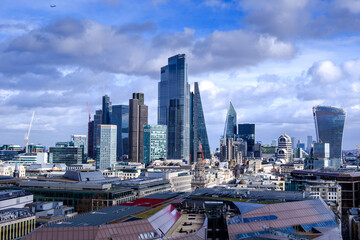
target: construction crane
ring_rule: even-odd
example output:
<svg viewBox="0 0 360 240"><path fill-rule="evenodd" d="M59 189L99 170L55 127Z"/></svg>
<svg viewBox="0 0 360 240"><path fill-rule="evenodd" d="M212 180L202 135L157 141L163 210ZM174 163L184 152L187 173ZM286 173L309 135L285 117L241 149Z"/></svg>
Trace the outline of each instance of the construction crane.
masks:
<svg viewBox="0 0 360 240"><path fill-rule="evenodd" d="M87 101L86 105L87 103L87 107L89 118L89 123L91 120L91 116L89 108L89 105Z"/></svg>
<svg viewBox="0 0 360 240"><path fill-rule="evenodd" d="M35 110L32 115L32 117L30 123L29 128L27 133L25 133L25 139L24 139L26 147L25 152L28 153L28 146L30 133L34 117L35 113Z"/></svg>

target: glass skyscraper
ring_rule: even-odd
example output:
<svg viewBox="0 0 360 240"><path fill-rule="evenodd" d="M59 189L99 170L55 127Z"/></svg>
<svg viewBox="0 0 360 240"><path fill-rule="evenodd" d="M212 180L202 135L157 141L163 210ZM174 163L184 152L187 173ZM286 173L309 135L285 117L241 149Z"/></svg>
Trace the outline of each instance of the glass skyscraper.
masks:
<svg viewBox="0 0 360 240"><path fill-rule="evenodd" d="M102 106L102 124L111 124L112 106L112 104L110 100L109 96L105 95L104 97L103 95Z"/></svg>
<svg viewBox="0 0 360 240"><path fill-rule="evenodd" d="M188 83L186 58L185 54L178 54L168 59L168 65L161 68L161 80L158 84L158 125L167 125L168 132L167 139L167 157L170 159L184 159L188 161L190 156L190 86Z"/></svg>
<svg viewBox="0 0 360 240"><path fill-rule="evenodd" d="M98 131L100 142L97 148L96 169L105 170L105 169L112 168L116 163L116 150L117 142L116 144L117 138L117 126L115 125L106 125L100 124L98 127Z"/></svg>
<svg viewBox="0 0 360 240"><path fill-rule="evenodd" d="M144 146L143 163L147 166L153 161L166 158L167 154L167 126L165 125L144 125Z"/></svg>
<svg viewBox="0 0 360 240"><path fill-rule="evenodd" d="M242 138L243 140L247 142L247 147L248 157L251 152L254 152L255 138L255 124L238 124L238 137Z"/></svg>
<svg viewBox="0 0 360 240"><path fill-rule="evenodd" d="M204 116L199 89L197 81L194 84L194 91L191 95L191 121L190 148L191 160L192 162L196 161L197 153L199 149L199 140L201 141L202 149L205 158L210 159L211 157L210 149Z"/></svg>
<svg viewBox="0 0 360 240"><path fill-rule="evenodd" d="M129 142L128 136L129 132L129 106L127 105L113 105L112 108L112 115L111 119L112 121L111 125L112 124L117 126L117 159L118 159L122 156L128 154Z"/></svg>
<svg viewBox="0 0 360 240"><path fill-rule="evenodd" d="M316 134L318 143L330 143L330 160L334 160L338 161L339 165L342 163L342 143L343 133L346 115L346 113L343 109L327 106L314 106L313 109L313 113L315 124Z"/></svg>
<svg viewBox="0 0 360 240"><path fill-rule="evenodd" d="M231 102L230 103L226 119L224 133L224 138L229 137L234 137L235 134L237 134L237 125L236 127L237 121L237 115L235 110Z"/></svg>

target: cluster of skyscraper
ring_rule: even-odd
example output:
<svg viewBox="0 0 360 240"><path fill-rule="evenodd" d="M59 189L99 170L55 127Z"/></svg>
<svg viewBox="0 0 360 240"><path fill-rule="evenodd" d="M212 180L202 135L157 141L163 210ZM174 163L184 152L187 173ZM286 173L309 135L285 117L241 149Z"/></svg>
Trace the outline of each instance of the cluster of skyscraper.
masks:
<svg viewBox="0 0 360 240"><path fill-rule="evenodd" d="M201 142L204 155L207 159L211 157L204 116L198 84L194 83L194 92L190 92L190 86L188 82L187 65L185 53L168 58L168 65L161 68L161 80L158 85L158 125L148 125L148 108L144 103L144 93L134 93L133 98L129 100L129 105L112 105L110 99L107 95L103 96L102 110L97 110L94 116L94 120L89 122L88 139L88 153L89 157L96 158L98 169L108 168L118 160L128 155L128 160L148 164L157 159L169 158L170 159L183 159L189 162L195 157L199 147L199 139ZM110 160L102 161L105 158L110 158Z"/></svg>
<svg viewBox="0 0 360 240"><path fill-rule="evenodd" d="M220 140L220 161L233 160L240 161L244 157L261 157L261 143L255 143L255 124L248 124L250 123L242 124L237 124L237 115L235 109L230 101L228 112L226 117L224 133L223 137Z"/></svg>

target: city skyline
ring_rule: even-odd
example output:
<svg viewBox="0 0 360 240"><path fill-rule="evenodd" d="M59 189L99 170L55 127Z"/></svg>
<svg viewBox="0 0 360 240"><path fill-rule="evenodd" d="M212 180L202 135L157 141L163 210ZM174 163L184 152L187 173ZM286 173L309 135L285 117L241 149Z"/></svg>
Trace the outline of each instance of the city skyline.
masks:
<svg viewBox="0 0 360 240"><path fill-rule="evenodd" d="M5 1L1 11L2 17L0 31L0 118L0 144L12 143L23 145L24 134L27 130L32 112L36 111L30 142L53 146L58 141L68 140L72 134L87 134L87 101L93 116L96 109L101 109L101 97L107 93L116 104L126 104L132 92L145 92L149 109L149 124L157 124L157 83L160 79L160 67L166 65L167 58L179 53L187 53L189 69L189 83L199 82L199 86L209 139L212 151L219 145L219 138L222 134L228 105L231 100L238 115L237 123L255 123L257 140L268 144L284 132L305 142L307 135L316 136L311 108L317 105L340 107L347 111L343 142L343 149L354 149L359 140L357 134L360 130L360 118L359 49L358 9L337 1L330 1L321 5L318 1L300 1L295 3L280 1L272 6L264 1L243 1L238 3L231 1L203 1L199 3L160 1L144 1L142 6L132 14L126 12L132 4L115 1L79 2L62 1L54 9L43 3L15 2ZM196 16L190 16L181 22L167 21L166 9L178 14L187 13L192 9L197 12ZM289 22L288 28L277 24L277 11L290 12L281 20ZM321 20L312 17L323 11L330 13ZM90 11L97 8L104 9L101 15ZM266 9L260 16L258 9ZM84 42L88 48L80 47ZM203 21L193 21L199 17ZM44 41L40 43L40 35Z"/></svg>

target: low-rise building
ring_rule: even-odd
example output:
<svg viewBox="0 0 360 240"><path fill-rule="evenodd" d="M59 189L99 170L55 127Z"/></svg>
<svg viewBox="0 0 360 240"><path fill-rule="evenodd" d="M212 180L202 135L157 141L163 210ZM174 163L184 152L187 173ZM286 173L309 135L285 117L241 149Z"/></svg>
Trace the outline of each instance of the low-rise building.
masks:
<svg viewBox="0 0 360 240"><path fill-rule="evenodd" d="M8 209L0 210L0 239L5 239L9 240L22 238L34 230L36 226L36 219L34 214L27 208L23 208L17 209Z"/></svg>
<svg viewBox="0 0 360 240"><path fill-rule="evenodd" d="M192 176L191 176L189 171L188 170L184 170L176 171L172 170L174 171L150 171L146 173L146 177L147 176L151 178L161 178L169 180L171 185L171 190L175 192L190 192L191 190L191 184Z"/></svg>
<svg viewBox="0 0 360 240"><path fill-rule="evenodd" d="M7 190L5 191L0 191L0 210L2 210L12 208L24 208L26 204L34 203L33 202L33 195L22 190Z"/></svg>
<svg viewBox="0 0 360 240"><path fill-rule="evenodd" d="M6 164L0 164L0 175L3 176L13 176L14 170L15 172L16 164L8 164L4 163ZM19 165L17 166L19 173L19 177L25 177L25 167L23 165Z"/></svg>

